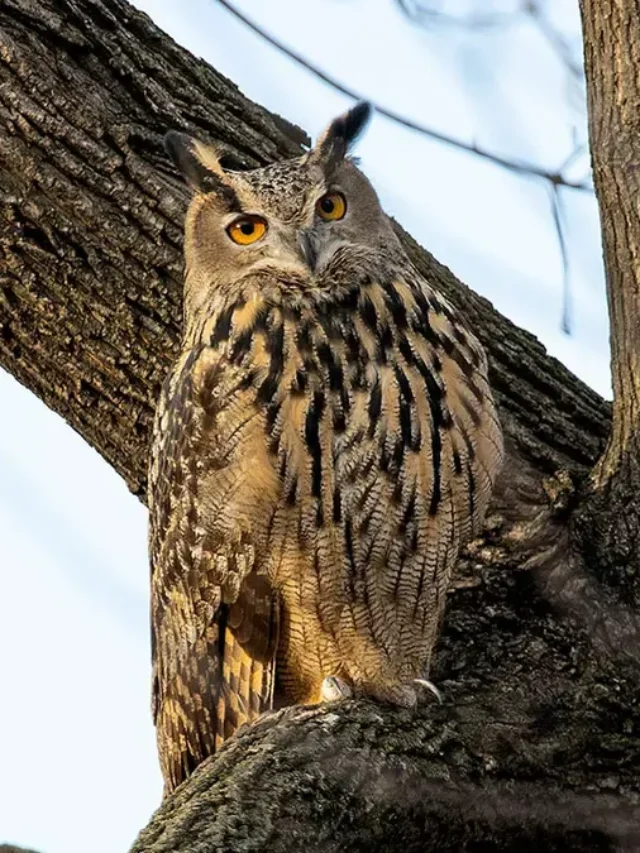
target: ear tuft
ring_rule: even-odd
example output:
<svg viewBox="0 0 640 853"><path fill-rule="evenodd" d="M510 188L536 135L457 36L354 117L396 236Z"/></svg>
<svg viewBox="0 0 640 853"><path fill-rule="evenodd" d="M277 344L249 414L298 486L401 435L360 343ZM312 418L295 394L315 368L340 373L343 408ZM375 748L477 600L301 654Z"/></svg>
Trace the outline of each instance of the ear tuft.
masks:
<svg viewBox="0 0 640 853"><path fill-rule="evenodd" d="M204 193L228 193L230 187L224 182L223 172L214 149L187 135L176 131L169 131L165 136L163 142L167 153L177 168L194 190Z"/></svg>
<svg viewBox="0 0 640 853"><path fill-rule="evenodd" d="M364 130L371 117L373 109L370 103L364 101L358 103L350 110L334 119L319 140L316 146L316 151L322 159L334 164L344 157Z"/></svg>
<svg viewBox="0 0 640 853"><path fill-rule="evenodd" d="M372 106L369 102L363 101L357 104L349 111L335 120L336 124L347 144L347 149L353 144L365 129L371 118L373 110Z"/></svg>

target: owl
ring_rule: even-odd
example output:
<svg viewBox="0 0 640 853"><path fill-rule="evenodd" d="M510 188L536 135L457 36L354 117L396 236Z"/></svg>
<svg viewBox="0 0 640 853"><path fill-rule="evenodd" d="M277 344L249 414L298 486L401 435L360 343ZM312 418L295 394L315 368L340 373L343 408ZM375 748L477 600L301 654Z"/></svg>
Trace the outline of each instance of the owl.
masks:
<svg viewBox="0 0 640 853"><path fill-rule="evenodd" d="M405 708L416 703L416 681L427 677L453 565L462 545L479 532L503 454L502 435L488 381L485 352L457 312L411 264L369 182L349 154L369 118L370 107L362 102L331 123L312 149L297 158L242 173L224 169L214 147L174 131L165 136L166 150L193 190L185 227L184 329L181 353L164 384L156 413L149 479L153 693L153 711L166 792L174 788L241 725L278 706L358 695Z"/></svg>

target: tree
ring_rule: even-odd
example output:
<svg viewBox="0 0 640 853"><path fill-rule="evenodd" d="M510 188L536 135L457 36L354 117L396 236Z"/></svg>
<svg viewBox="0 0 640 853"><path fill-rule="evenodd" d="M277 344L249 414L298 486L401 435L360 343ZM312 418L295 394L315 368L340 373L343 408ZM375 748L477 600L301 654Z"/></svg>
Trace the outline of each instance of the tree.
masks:
<svg viewBox="0 0 640 853"><path fill-rule="evenodd" d="M595 182L601 207L612 324L614 411L545 352L531 335L511 325L396 226L414 262L466 315L490 353L491 375L507 439L508 459L482 538L460 560L433 675L446 692L443 706L426 702L414 712L401 712L363 702L277 712L242 732L163 803L133 851L258 850L632 850L640 846L637 715L639 697L637 592L640 561L637 542L638 292L635 146L639 94L633 66L636 44L631 0L582 0ZM162 154L161 138L168 125L224 143L228 164L240 169L298 153L304 132L246 100L231 82L180 48L123 0L1 0L0 5L0 237L1 258L0 362L97 448L144 501L149 430L159 385L176 351L180 320L182 219L188 194Z"/></svg>

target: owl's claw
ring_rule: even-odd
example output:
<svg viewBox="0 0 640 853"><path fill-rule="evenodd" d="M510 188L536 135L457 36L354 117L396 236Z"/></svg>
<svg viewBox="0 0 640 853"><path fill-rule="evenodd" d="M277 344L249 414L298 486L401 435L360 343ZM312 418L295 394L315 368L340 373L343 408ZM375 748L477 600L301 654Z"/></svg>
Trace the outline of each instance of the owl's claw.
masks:
<svg viewBox="0 0 640 853"><path fill-rule="evenodd" d="M323 681L321 687L321 702L331 702L353 698L354 694L352 686L345 680L338 676L327 676Z"/></svg>
<svg viewBox="0 0 640 853"><path fill-rule="evenodd" d="M418 678L413 680L414 682L424 687L433 693L440 704L443 704L443 699L442 694L438 688L430 681L426 679Z"/></svg>

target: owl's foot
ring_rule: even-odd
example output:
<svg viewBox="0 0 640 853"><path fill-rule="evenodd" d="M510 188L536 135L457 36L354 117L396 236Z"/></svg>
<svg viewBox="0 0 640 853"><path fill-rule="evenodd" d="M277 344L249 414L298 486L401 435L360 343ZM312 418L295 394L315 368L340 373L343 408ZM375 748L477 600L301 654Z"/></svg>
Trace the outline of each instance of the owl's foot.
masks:
<svg viewBox="0 0 640 853"><path fill-rule="evenodd" d="M430 681L422 678L414 679L414 683L418 684L430 691L431 691L438 701L439 705L443 703L443 699L441 691Z"/></svg>
<svg viewBox="0 0 640 853"><path fill-rule="evenodd" d="M339 676L330 675L324 678L321 687L321 702L331 702L353 698L354 694L352 685L347 681Z"/></svg>
<svg viewBox="0 0 640 853"><path fill-rule="evenodd" d="M395 706L399 708L413 708L417 702L416 692L411 682L386 681L381 679L379 680L362 682L356 681L353 690L353 696L360 697L379 703Z"/></svg>
<svg viewBox="0 0 640 853"><path fill-rule="evenodd" d="M324 679L321 686L320 701L325 702L333 702L362 696L376 701L401 707L410 708L415 706L417 701L416 692L412 684L417 684L433 693L439 703L444 702L440 690L430 681L422 678L415 679L408 684L390 683L358 683L354 684L340 676L331 675Z"/></svg>

